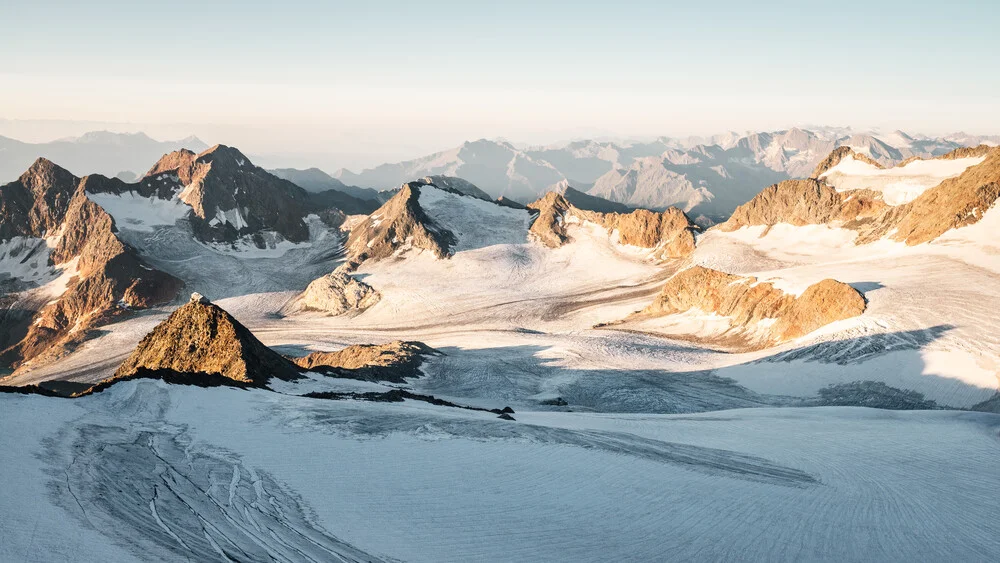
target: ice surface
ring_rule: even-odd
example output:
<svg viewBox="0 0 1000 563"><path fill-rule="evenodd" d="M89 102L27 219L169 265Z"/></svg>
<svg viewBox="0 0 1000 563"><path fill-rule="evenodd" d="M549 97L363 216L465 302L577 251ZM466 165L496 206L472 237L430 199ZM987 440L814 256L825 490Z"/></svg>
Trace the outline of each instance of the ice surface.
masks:
<svg viewBox="0 0 1000 563"><path fill-rule="evenodd" d="M125 192L120 195L108 193L87 194L89 198L107 211L115 220L116 226L120 229L125 228L138 231L151 231L155 226L174 225L178 220L187 216L192 209L180 199L165 200L154 196L147 198L133 192Z"/></svg>
<svg viewBox="0 0 1000 563"><path fill-rule="evenodd" d="M990 560L1000 549L1000 529L993 500L1000 478L995 469L1000 417L991 414L927 411L906 413L853 408L751 409L691 416L518 412L514 423L493 415L416 403L387 404L311 399L269 392L172 386L147 381L127 383L73 403L38 397L2 396L0 447L14 468L0 492L2 510L19 517L0 520L0 557L4 560L223 560L220 550L230 559L463 561L719 560Z"/></svg>

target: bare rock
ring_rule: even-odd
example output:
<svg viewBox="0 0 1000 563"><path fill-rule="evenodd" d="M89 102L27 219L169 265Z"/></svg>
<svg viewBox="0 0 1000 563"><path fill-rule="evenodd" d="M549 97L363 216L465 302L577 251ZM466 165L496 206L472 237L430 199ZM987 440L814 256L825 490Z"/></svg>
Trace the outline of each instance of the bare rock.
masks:
<svg viewBox="0 0 1000 563"><path fill-rule="evenodd" d="M695 266L676 274L665 284L656 300L633 318L645 318L683 313L693 309L728 317L737 331L756 332L761 346L773 345L803 336L829 323L857 316L864 312L866 304L860 293L849 285L830 279L824 280L810 286L799 296L788 294L768 282L762 282L753 277L738 276L699 266Z"/></svg>
<svg viewBox="0 0 1000 563"><path fill-rule="evenodd" d="M820 177L826 172L836 166L844 159L849 157L866 163L878 168L884 168L881 164L873 159L863 154L856 152L849 146L845 145L837 148L830 153L827 157L816 166L811 178L816 179Z"/></svg>
<svg viewBox="0 0 1000 563"><path fill-rule="evenodd" d="M552 248L561 246L570 240L567 230L568 219L572 217L585 221L589 221L605 227L610 235L617 232L619 243L657 250L656 258L661 259L685 257L694 251L695 243L694 233L699 229L680 209L668 208L664 213L640 209L625 213L592 211L578 208L557 192L550 192L527 207L539 212L529 231L541 242Z"/></svg>
<svg viewBox="0 0 1000 563"><path fill-rule="evenodd" d="M347 260L340 270L346 272L352 271L363 263L382 260L393 256L397 251L408 248L416 248L430 251L440 258L448 257L450 248L456 243L455 235L449 231L434 224L418 204L420 183L404 184L397 194L390 199L365 220L354 226L346 242Z"/></svg>
<svg viewBox="0 0 1000 563"><path fill-rule="evenodd" d="M878 194L865 189L848 192L839 192L822 181L814 179L784 181L766 188L748 202L738 207L729 219L718 228L724 231L733 231L743 227L760 225L771 226L782 223L798 226L817 224L828 224L832 226L859 225L866 220L870 221L880 216L887 206Z"/></svg>
<svg viewBox="0 0 1000 563"><path fill-rule="evenodd" d="M440 352L420 342L412 341L394 341L386 344L377 344L354 345L335 352L314 352L308 355L294 359L295 363L302 368L345 378L402 383L408 378L421 376L419 369L426 357L440 355Z"/></svg>
<svg viewBox="0 0 1000 563"><path fill-rule="evenodd" d="M824 224L858 231L856 244L865 244L885 238L914 245L932 241L948 231L978 222L1000 197L1000 148L981 146L959 149L937 158L950 159L984 156L984 161L967 169L957 177L947 179L920 194L913 201L895 206L886 205L879 193L864 189L839 192L818 177L848 156L882 168L877 163L844 147L837 149L818 167L812 179L786 181L770 186L735 211L728 221L718 228L727 231L758 225L772 226L781 223L795 225Z"/></svg>
<svg viewBox="0 0 1000 563"><path fill-rule="evenodd" d="M119 239L113 218L102 208L87 197L86 186L92 183L120 182L95 175L80 179L47 160L40 159L16 181L0 187L0 240L15 236L50 239L55 242L49 257L52 265L68 265L75 260L76 273L61 296L35 312L30 325L15 327L18 333L4 341L14 343L0 353L3 363L20 368L29 363L38 364L57 357L85 338L89 330L132 308L143 308L165 303L174 299L183 284L181 280L143 264L136 251Z"/></svg>
<svg viewBox="0 0 1000 563"><path fill-rule="evenodd" d="M248 386L264 386L272 376L286 381L302 377L297 366L263 344L246 328L224 310L213 304L193 299L174 312L145 336L133 352L116 371L113 380L139 376L177 378L179 373L197 383L198 377L222 377Z"/></svg>
<svg viewBox="0 0 1000 563"><path fill-rule="evenodd" d="M340 315L353 311L360 312L376 304L381 299L381 295L369 285L349 275L339 272L333 272L317 279L310 283L300 298L299 305L302 309L322 311L334 315Z"/></svg>
<svg viewBox="0 0 1000 563"><path fill-rule="evenodd" d="M179 197L192 208L191 224L196 236L203 241L232 242L242 236L258 234L263 231L275 231L290 242L308 241L309 229L303 218L311 212L313 203L306 191L287 180L282 179L255 165L237 149L223 145L217 145L198 154L185 150L176 151L161 158L146 174L140 183L139 192L145 195L157 190L160 195L183 186ZM177 178L175 183L163 183L160 178Z"/></svg>

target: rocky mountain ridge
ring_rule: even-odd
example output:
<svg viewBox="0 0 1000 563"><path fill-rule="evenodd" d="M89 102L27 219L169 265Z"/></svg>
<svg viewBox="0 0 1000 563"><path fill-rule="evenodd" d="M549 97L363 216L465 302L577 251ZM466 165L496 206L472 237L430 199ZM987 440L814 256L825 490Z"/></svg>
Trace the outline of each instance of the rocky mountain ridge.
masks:
<svg viewBox="0 0 1000 563"><path fill-rule="evenodd" d="M743 341L752 348L761 348L778 344L804 336L830 323L861 315L867 306L860 292L846 284L828 278L809 286L799 295L790 294L776 287L773 282L760 280L751 276L739 276L695 265L676 274L668 280L653 303L627 319L633 321L685 313L694 310L704 313L713 313L729 319L730 323L726 331L713 338L720 339L735 338Z"/></svg>
<svg viewBox="0 0 1000 563"><path fill-rule="evenodd" d="M302 377L297 366L263 344L245 327L223 309L196 293L189 302L178 309L146 335L131 354L120 366L110 381L139 377L158 377L162 375L189 380L197 384L200 379L222 378L250 386L264 386L273 377L284 380L294 380Z"/></svg>
<svg viewBox="0 0 1000 563"><path fill-rule="evenodd" d="M1000 141L992 138L961 135L938 138L896 132L859 132L846 129L790 129L784 131L736 133L707 138L683 139L660 138L650 142L579 141L545 147L519 147L505 141L480 140L411 161L382 165L356 174L343 169L333 175L345 183L377 189L403 184L410 178L438 174L462 177L478 186L491 196L527 201L538 199L560 182L567 182L598 196L631 206L661 209L672 206L712 221L724 220L738 206L753 197L761 187L787 179L807 177L831 151L842 145L887 167L914 156L925 157L937 156L972 143Z"/></svg>
<svg viewBox="0 0 1000 563"><path fill-rule="evenodd" d="M146 307L171 301L182 285L181 280L147 266L134 249L118 238L114 218L87 197L87 186L112 181L97 175L78 178L50 161L40 158L16 181L0 187L0 242L18 238L39 241L34 247L38 267L63 270L64 286L56 280L38 289L6 297L24 308L19 319L6 318L6 348L1 355L5 363L18 367L43 355L56 355L84 338L88 329L128 309ZM38 301L35 296L39 291L51 297Z"/></svg>
<svg viewBox="0 0 1000 563"><path fill-rule="evenodd" d="M747 203L737 208L730 219L718 227L726 232L749 226L772 226L779 223L798 225L823 224L857 231L856 244L863 244L884 238L913 245L931 241L952 229L976 223L993 206L1000 195L1000 148L982 146L958 149L925 162L980 158L978 162L926 189L905 203L890 206L879 190L863 188L839 191L827 182L824 175L848 158L884 171L883 166L847 149L838 149L819 165L811 179L786 181L768 187ZM888 171L897 171L916 162L912 159Z"/></svg>

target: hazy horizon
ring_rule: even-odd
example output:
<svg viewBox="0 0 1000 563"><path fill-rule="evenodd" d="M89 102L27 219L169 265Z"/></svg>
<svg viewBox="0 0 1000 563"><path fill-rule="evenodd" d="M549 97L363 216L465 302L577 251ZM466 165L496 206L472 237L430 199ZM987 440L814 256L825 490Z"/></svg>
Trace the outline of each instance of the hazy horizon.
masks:
<svg viewBox="0 0 1000 563"><path fill-rule="evenodd" d="M0 51L18 54L0 62L0 119L6 119L0 134L35 142L101 129L146 133L165 140L194 134L209 142L225 142L258 154L281 155L299 165L355 169L443 150L474 138L506 138L518 143L545 144L577 138L709 135L726 131L781 130L800 123L943 134L962 130L975 134L1000 133L1000 77L982 67L981 59L1000 45L992 26L1000 7L973 2L923 2L841 3L830 10L794 2L692 4L637 1L614 4L579 2L568 8L556 2L510 2L500 10L459 2L285 3L281 4L173 2L167 14L147 5L103 1L83 4L44 1L0 8L9 30L0 39Z"/></svg>

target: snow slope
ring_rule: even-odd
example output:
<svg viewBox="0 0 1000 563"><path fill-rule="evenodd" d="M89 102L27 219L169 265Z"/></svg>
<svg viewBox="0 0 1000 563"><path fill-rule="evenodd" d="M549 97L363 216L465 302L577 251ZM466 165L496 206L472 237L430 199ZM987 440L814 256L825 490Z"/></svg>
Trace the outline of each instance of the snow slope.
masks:
<svg viewBox="0 0 1000 563"><path fill-rule="evenodd" d="M936 186L946 179L958 176L968 168L982 163L986 157L976 157L953 159L914 160L903 166L880 169L868 163L848 157L820 176L839 191L847 191L861 189L868 189L881 192L885 202L890 205L900 205L912 201L929 188Z"/></svg>
<svg viewBox="0 0 1000 563"><path fill-rule="evenodd" d="M179 199L164 200L154 196L146 198L134 192L125 192L121 194L105 193L88 193L88 198L102 207L115 219L116 225L119 229L125 228L137 231L152 231L155 226L172 226L179 220L187 217L192 208Z"/></svg>
<svg viewBox="0 0 1000 563"><path fill-rule="evenodd" d="M527 211L505 207L498 204L473 197L459 195L445 190L430 186L421 186L418 202L420 206L436 225L443 227L456 235L457 243L452 250L456 252L498 244L517 244L526 242L532 216Z"/></svg>

